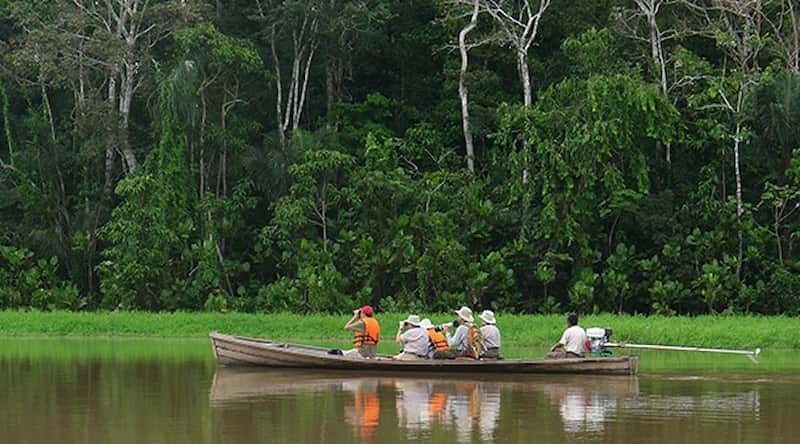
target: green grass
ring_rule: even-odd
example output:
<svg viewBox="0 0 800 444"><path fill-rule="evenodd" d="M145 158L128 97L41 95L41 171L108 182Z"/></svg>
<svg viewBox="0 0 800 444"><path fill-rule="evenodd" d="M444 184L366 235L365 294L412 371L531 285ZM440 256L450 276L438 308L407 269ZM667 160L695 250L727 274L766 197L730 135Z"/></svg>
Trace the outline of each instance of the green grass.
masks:
<svg viewBox="0 0 800 444"><path fill-rule="evenodd" d="M280 339L336 347L348 347L352 335L341 328L350 317L345 315L307 315L284 313L280 314L99 312L84 313L21 311L0 311L0 336L13 337L69 336L84 337L152 337L205 338L210 330L239 335ZM758 347L769 349L792 350L800 349L800 318L749 316L653 317L602 314L583 317L580 322L583 327L609 327L614 329L612 340L649 344L696 346L751 349ZM497 317L503 337L504 349L512 353L514 348L535 348L548 346L558 339L565 326L564 315L513 315L500 313ZM399 320L404 318L405 314L383 313L377 316L383 330L382 351L391 351L397 347L393 342ZM444 323L452 320L454 315L440 314L431 316L433 323Z"/></svg>

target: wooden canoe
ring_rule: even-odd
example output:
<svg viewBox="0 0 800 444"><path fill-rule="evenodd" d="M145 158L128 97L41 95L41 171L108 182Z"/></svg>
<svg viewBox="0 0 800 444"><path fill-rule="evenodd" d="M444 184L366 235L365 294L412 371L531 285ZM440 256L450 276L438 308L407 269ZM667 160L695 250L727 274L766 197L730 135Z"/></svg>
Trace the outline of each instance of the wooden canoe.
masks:
<svg viewBox="0 0 800 444"><path fill-rule="evenodd" d="M417 372L513 373L549 373L572 374L633 375L638 372L639 356L596 357L554 360L540 359L464 360L432 360L402 361L394 360L384 354L375 359L367 359L330 354L327 348L275 342L263 339L224 335L213 331L210 335L215 359L221 364L231 366L251 366L309 368L319 369Z"/></svg>

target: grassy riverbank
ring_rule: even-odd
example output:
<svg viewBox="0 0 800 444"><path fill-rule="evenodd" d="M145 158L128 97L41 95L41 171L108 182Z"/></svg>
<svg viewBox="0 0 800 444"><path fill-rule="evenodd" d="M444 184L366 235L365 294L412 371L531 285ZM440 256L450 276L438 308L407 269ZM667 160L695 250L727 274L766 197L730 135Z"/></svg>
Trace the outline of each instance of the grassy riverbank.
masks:
<svg viewBox="0 0 800 444"><path fill-rule="evenodd" d="M154 337L205 338L210 330L239 335L290 339L294 341L346 348L351 335L341 329L349 317L342 315L256 314L105 312L82 313L22 311L0 311L0 336L12 337L63 336L106 337L110 336L133 337ZM598 326L614 328L613 340L640 343L734 348L800 349L800 318L747 316L652 317L603 314L583 317L580 324L585 327ZM501 329L505 347L528 347L547 346L558 339L564 327L564 315L520 315L498 314L498 325ZM382 344L389 351L396 348L392 341L398 322L405 315L386 313L378 315L385 339ZM452 314L430 316L434 324L452 320Z"/></svg>

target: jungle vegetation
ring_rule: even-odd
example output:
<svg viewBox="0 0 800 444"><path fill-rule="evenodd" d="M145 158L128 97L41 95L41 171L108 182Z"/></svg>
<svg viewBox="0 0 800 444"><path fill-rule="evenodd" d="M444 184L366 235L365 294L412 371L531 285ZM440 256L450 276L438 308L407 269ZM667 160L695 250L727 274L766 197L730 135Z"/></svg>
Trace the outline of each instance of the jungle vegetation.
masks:
<svg viewBox="0 0 800 444"><path fill-rule="evenodd" d="M793 0L0 0L0 309L294 312L342 312L367 302L386 312L446 312L463 304L513 313L600 312L658 314L752 313L798 315L800 308L800 6Z"/></svg>

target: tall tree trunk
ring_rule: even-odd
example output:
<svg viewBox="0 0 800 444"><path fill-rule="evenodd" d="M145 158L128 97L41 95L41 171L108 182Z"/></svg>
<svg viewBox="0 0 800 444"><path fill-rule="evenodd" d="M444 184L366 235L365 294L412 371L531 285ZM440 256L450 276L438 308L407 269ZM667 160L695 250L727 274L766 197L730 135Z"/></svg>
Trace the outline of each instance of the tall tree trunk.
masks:
<svg viewBox="0 0 800 444"><path fill-rule="evenodd" d="M800 73L800 17L798 17L798 7L794 1L796 0L788 0L788 10L789 22L791 26L791 37L792 43L787 62L789 72L796 74Z"/></svg>
<svg viewBox="0 0 800 444"><path fill-rule="evenodd" d="M283 115L282 102L283 98L282 83L280 63L276 48L276 42L277 38L276 33L276 26L272 25L272 37L270 42L271 52L273 58L275 74L276 98L276 111L277 129L281 146L285 146L286 144L285 130L283 124Z"/></svg>
<svg viewBox="0 0 800 444"><path fill-rule="evenodd" d="M108 195L111 191L113 183L114 163L116 155L116 135L117 131L109 131L106 145L105 160L105 173L104 194ZM109 108L112 114L112 120L117 118L115 112L117 105L117 94L116 87L118 71L118 65L113 65L108 81L108 92L107 99ZM118 126L115 121L114 127Z"/></svg>
<svg viewBox="0 0 800 444"><path fill-rule="evenodd" d="M326 64L326 109L329 114L336 104L346 99L344 83L347 77L347 64L341 58L337 57L329 60Z"/></svg>
<svg viewBox="0 0 800 444"><path fill-rule="evenodd" d="M660 32L656 22L655 11L648 15L648 23L650 30L650 36L652 56L655 67L658 69L660 77L659 89L664 96L668 98L668 87L666 70L666 66L661 39ZM671 165L671 142L665 143L665 157L667 164ZM657 144L661 145L660 140Z"/></svg>
<svg viewBox="0 0 800 444"><path fill-rule="evenodd" d="M337 100L337 95L335 91L334 81L334 71L335 67L331 65L334 63L329 61L326 65L326 110L329 115L333 108L333 107Z"/></svg>
<svg viewBox="0 0 800 444"><path fill-rule="evenodd" d="M734 140L734 161L736 184L737 223L741 224L741 220L744 212L742 197L742 182L740 168L740 148L742 128L740 123L736 123L736 134ZM736 269L737 280L741 281L741 275L743 256L743 235L741 225L738 229L738 259Z"/></svg>
<svg viewBox="0 0 800 444"><path fill-rule="evenodd" d="M462 120L462 124L465 142L468 170L474 173L474 159L475 155L474 150L473 138L470 126L468 90L466 86L465 78L468 68L468 51L466 43L466 37L477 25L477 20L479 9L479 0L473 0L473 11L469 23L459 32L459 47L461 59L461 66L459 78L459 94L461 102Z"/></svg>
<svg viewBox="0 0 800 444"><path fill-rule="evenodd" d="M14 146L11 127L10 113L10 109L8 95L4 84L0 83L0 98L2 98L3 127L8 149L9 160L9 164L12 168L14 165Z"/></svg>
<svg viewBox="0 0 800 444"><path fill-rule="evenodd" d="M122 83L119 109L121 116L119 131L119 140L120 150L124 159L126 175L134 173L137 167L137 162L136 157L130 145L129 134L130 113L133 98L136 87L136 80L137 68L130 62L125 62L122 74Z"/></svg>
<svg viewBox="0 0 800 444"><path fill-rule="evenodd" d="M518 69L523 91L524 106L528 108L532 106L532 90L530 74L528 64L528 55L526 51L521 48L517 50L517 61Z"/></svg>

